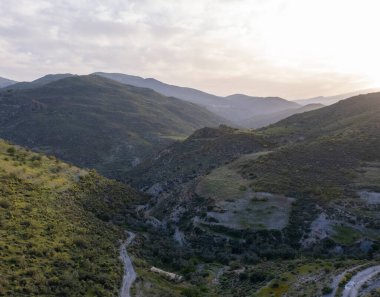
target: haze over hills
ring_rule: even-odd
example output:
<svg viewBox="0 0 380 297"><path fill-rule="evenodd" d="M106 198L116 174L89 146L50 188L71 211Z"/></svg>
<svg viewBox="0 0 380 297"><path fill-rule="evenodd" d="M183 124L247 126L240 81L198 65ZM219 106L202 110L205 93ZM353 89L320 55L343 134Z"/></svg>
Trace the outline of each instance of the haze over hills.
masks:
<svg viewBox="0 0 380 297"><path fill-rule="evenodd" d="M0 78L0 88L6 87L14 84L18 82L12 80L1 77Z"/></svg>
<svg viewBox="0 0 380 297"><path fill-rule="evenodd" d="M182 87L166 84L152 78L145 79L140 77L127 75L118 73L112 73L96 72L94 74L112 79L125 84L149 88L167 96L171 96L198 104L204 106L210 111L239 125L241 125L243 121L255 115L266 113L270 113L297 107L300 107L297 103L285 100L285 99L274 97L262 98L264 97L253 97L245 95L237 94L226 97L221 97L206 93L195 89Z"/></svg>
<svg viewBox="0 0 380 297"><path fill-rule="evenodd" d="M301 104L301 105L316 104L330 105L342 100L358 95L362 94L366 94L375 92L379 92L380 90L379 88L371 88L373 89L368 89L360 90L342 94L331 96L320 96L307 99L294 100L296 101L294 102Z"/></svg>
<svg viewBox="0 0 380 297"><path fill-rule="evenodd" d="M0 249L1 265L5 279L0 282L0 295L22 296L26 289L29 294L83 296L95 286L101 296L116 295L121 282L122 266L118 259L118 239L123 238L123 228L136 233L136 238L128 251L133 257L133 264L139 277L132 286L136 296L237 296L276 296L278 289L293 297L318 296L330 289L332 279L352 266L372 265L371 259L379 256L380 230L377 205L380 189L380 116L380 93L357 96L326 107L317 106L297 107L276 113L278 117L298 111L303 111L259 130L241 130L223 125L216 127L222 120L204 108L186 101L161 95L150 89L127 85L96 75L67 77L24 89L5 88L0 93L0 136L21 145L54 155L84 167L96 168L102 173L130 184L136 189L62 162L0 141L0 223L6 227L1 240L12 250ZM182 277L182 281L176 282L152 271L152 266ZM224 100L236 100L243 105L256 99L242 95L234 95ZM313 286L303 281L304 277L318 280ZM279 98L267 98L271 101L283 103ZM35 270L42 266L43 274ZM46 246L54 251L48 254ZM37 274L38 286L34 280Z"/></svg>
<svg viewBox="0 0 380 297"><path fill-rule="evenodd" d="M276 0L138 1L42 0L0 1L0 59L0 125L0 297L380 297L380 43L378 39L380 1Z"/></svg>
<svg viewBox="0 0 380 297"><path fill-rule="evenodd" d="M318 109L324 107L324 106L325 105L316 103L314 104L309 104L301 107L293 108L281 111L275 112L269 114L265 114L257 115L251 118L244 121L243 124L244 127L255 128L261 128L274 123L291 116L295 114L301 113Z"/></svg>
<svg viewBox="0 0 380 297"><path fill-rule="evenodd" d="M5 90L0 93L0 137L21 145L48 153L83 167L95 168L104 174L113 177L137 164L143 158L160 148L172 143L174 139L185 137L195 130L205 126L216 126L224 121L200 106L174 98L166 97L157 93L152 90L125 85L99 76L90 75L88 76L74 76L56 80L56 76L49 76L38 81L45 83L53 78L53 82L36 87L25 89Z"/></svg>
<svg viewBox="0 0 380 297"><path fill-rule="evenodd" d="M141 77L128 75L119 73L113 73L95 72L94 74L100 76L105 77L124 84L151 89L166 96L174 97L206 107L210 111L224 118L229 120L231 124L242 127L253 128L259 128L276 122L293 114L311 110L317 108L319 104L330 105L340 100L356 95L378 90L379 89L370 89L333 96L327 97L322 96L313 98L290 101L277 97L255 97L242 94L236 94L225 97L221 97L197 90L192 88L180 87L164 83L152 78L145 79ZM72 76L72 74L50 74L30 82L23 82L7 85L6 89L28 89L38 87L60 79Z"/></svg>

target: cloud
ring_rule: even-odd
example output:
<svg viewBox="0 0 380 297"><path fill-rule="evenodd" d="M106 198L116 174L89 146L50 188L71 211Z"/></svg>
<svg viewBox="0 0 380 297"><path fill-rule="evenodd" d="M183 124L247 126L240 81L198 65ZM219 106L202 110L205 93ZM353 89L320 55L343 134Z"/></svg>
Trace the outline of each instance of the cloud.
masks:
<svg viewBox="0 0 380 297"><path fill-rule="evenodd" d="M23 0L15 1L0 1L0 76L23 80L30 80L48 73L69 72L83 74L99 71L111 71L153 77L174 84L197 87L216 94L243 93L265 96L274 95L290 98L297 98L338 93L368 86L380 81L375 60L380 47L376 43L375 31L379 24L375 14L376 1L364 0L358 5L359 1L295 0L172 0L112 0L108 1L92 0ZM360 22L351 21L359 18Z"/></svg>

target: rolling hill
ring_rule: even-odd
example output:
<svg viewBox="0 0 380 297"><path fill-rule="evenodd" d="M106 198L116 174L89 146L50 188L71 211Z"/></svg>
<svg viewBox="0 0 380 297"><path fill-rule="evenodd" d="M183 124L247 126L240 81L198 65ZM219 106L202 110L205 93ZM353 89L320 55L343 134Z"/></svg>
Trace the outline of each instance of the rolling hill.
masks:
<svg viewBox="0 0 380 297"><path fill-rule="evenodd" d="M176 139L185 137L197 129L206 126L215 126L224 121L201 107L178 99L163 96L151 90L121 84L111 80L93 75L88 76L74 76L56 80L38 87L19 90L6 89L0 92L0 137L21 145L50 154L83 167L95 168L107 176L116 177L129 168L139 163L142 158L171 143Z"/></svg>
<svg viewBox="0 0 380 297"><path fill-rule="evenodd" d="M253 97L245 95L237 94L225 97L221 97L206 93L192 88L180 87L163 83L152 78L145 79L140 77L127 75L118 73L112 73L96 72L94 74L114 80L124 84L153 89L153 90L166 96L171 96L200 105L204 106L210 111L240 126L244 125L244 120L248 119L256 115L267 114L293 108L300 107L297 103L285 100L285 99L274 97Z"/></svg>

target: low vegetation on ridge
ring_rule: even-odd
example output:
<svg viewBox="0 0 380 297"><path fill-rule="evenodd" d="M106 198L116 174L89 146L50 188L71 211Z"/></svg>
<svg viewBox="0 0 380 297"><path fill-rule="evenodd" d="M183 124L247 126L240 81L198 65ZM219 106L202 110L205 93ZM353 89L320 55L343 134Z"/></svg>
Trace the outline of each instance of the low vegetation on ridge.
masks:
<svg viewBox="0 0 380 297"><path fill-rule="evenodd" d="M126 186L106 179L93 172L88 172L62 162L53 157L47 157L0 141L0 296L114 296L118 294L122 273L122 266L118 258L119 241L124 235L120 228L110 222L117 217L119 211L123 223L128 210L126 205L139 197L137 193Z"/></svg>

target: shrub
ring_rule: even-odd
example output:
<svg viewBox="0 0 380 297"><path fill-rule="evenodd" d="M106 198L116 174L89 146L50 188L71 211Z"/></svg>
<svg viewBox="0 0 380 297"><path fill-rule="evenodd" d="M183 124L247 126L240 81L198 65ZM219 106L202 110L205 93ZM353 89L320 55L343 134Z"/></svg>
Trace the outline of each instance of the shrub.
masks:
<svg viewBox="0 0 380 297"><path fill-rule="evenodd" d="M11 147L7 149L7 153L12 156L14 156L16 152L16 149L13 147Z"/></svg>
<svg viewBox="0 0 380 297"><path fill-rule="evenodd" d="M5 199L0 199L0 207L6 209L10 207L11 206L10 202Z"/></svg>
<svg viewBox="0 0 380 297"><path fill-rule="evenodd" d="M324 295L329 294L333 292L333 289L330 287L324 287L322 290L322 292Z"/></svg>

